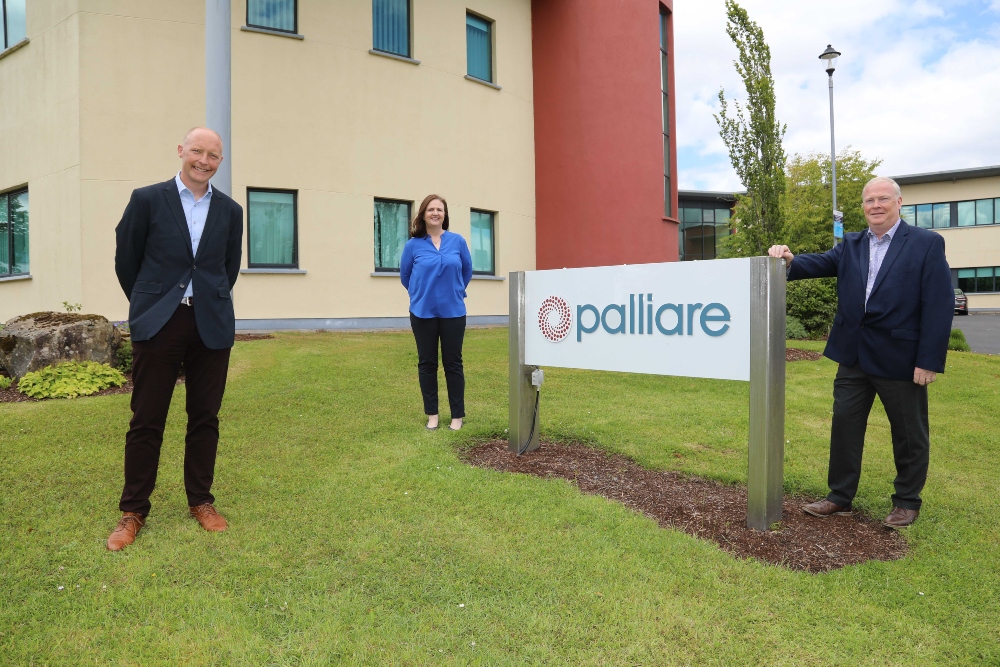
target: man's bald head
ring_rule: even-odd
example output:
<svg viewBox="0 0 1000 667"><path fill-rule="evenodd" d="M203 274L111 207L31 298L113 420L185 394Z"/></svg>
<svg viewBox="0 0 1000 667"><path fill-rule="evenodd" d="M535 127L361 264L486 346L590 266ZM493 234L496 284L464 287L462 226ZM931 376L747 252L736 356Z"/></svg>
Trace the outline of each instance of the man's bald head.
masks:
<svg viewBox="0 0 1000 667"><path fill-rule="evenodd" d="M223 147L223 141L221 135L209 128L198 126L190 129L185 135L181 145L187 147L196 136L200 139L204 140L213 137L218 141L220 152Z"/></svg>
<svg viewBox="0 0 1000 667"><path fill-rule="evenodd" d="M218 133L208 128L196 127L188 131L182 144L178 146L178 156L182 162L180 177L183 183L199 198L203 196L207 190L211 178L216 172L223 159L223 143Z"/></svg>

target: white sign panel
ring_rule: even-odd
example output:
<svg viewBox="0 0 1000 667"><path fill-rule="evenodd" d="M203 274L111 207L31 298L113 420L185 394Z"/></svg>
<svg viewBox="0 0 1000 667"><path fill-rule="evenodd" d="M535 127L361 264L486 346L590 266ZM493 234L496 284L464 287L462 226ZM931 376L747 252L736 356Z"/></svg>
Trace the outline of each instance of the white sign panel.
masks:
<svg viewBox="0 0 1000 667"><path fill-rule="evenodd" d="M751 259L718 260L536 271L525 273L525 364L533 365L749 381L750 371L750 311Z"/></svg>

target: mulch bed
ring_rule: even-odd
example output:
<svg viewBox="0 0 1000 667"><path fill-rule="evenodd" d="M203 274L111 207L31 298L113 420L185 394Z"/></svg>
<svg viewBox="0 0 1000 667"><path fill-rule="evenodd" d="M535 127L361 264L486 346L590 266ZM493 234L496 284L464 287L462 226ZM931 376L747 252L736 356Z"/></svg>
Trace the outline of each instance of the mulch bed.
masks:
<svg viewBox="0 0 1000 667"><path fill-rule="evenodd" d="M804 360L814 361L822 358L822 353L795 348L786 348L786 362L790 362Z"/></svg>
<svg viewBox="0 0 1000 667"><path fill-rule="evenodd" d="M603 496L652 518L665 528L676 528L696 537L712 540L724 550L741 558L754 558L792 569L817 573L872 560L893 561L907 554L906 542L898 532L883 527L880 522L856 512L850 516L835 516L822 519L805 514L800 507L814 499L786 496L783 502L783 517L778 530L763 532L748 528L746 524L747 493L745 487L726 486L716 482L670 472L648 470L621 455L610 455L582 445L543 443L539 449L519 457L509 452L506 440L494 440L473 448L465 454L466 461L478 467L572 480L583 493Z"/></svg>
<svg viewBox="0 0 1000 667"><path fill-rule="evenodd" d="M275 337L270 334L260 334L242 333L238 333L234 336L236 341L249 341L269 339L273 339Z"/></svg>

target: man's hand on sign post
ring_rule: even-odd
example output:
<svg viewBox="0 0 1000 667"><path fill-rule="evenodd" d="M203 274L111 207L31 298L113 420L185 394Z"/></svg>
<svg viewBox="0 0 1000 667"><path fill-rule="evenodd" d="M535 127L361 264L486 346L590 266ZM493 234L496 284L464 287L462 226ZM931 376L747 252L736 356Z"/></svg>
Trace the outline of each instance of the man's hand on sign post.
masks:
<svg viewBox="0 0 1000 667"><path fill-rule="evenodd" d="M913 382L918 385L925 386L936 380L936 374L935 372L915 367L914 372Z"/></svg>
<svg viewBox="0 0 1000 667"><path fill-rule="evenodd" d="M782 258L786 260L786 264L790 264L795 256L790 251L789 247L785 245L774 245L769 248L768 253L769 257Z"/></svg>

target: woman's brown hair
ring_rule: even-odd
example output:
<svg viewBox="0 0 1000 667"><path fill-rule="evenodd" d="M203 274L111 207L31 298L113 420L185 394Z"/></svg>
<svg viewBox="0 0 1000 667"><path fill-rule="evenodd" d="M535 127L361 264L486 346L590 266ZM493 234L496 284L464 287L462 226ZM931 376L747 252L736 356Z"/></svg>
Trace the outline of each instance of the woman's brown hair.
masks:
<svg viewBox="0 0 1000 667"><path fill-rule="evenodd" d="M422 202L417 213L416 217L412 220L410 228L410 238L427 236L426 226L424 218L426 210L431 202L435 200L442 201L444 208L443 230L449 229L449 221L448 204L444 198L435 194L429 194Z"/></svg>

